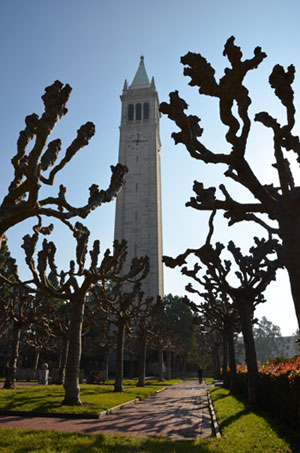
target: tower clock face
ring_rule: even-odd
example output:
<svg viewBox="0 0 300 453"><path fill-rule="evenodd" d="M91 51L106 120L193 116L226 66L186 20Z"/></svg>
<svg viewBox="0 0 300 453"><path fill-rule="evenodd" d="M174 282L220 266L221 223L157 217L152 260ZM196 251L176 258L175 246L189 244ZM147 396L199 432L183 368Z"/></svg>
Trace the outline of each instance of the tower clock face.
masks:
<svg viewBox="0 0 300 453"><path fill-rule="evenodd" d="M136 133L131 135L130 134L129 140L128 138L127 145L128 149L137 150L142 150L147 148L148 146L149 140L147 136L144 134Z"/></svg>

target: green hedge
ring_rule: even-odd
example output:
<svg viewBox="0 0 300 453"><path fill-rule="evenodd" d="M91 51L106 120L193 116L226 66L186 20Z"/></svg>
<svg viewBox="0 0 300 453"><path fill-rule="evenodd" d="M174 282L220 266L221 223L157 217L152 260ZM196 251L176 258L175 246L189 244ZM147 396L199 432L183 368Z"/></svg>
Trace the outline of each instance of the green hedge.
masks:
<svg viewBox="0 0 300 453"><path fill-rule="evenodd" d="M300 375L295 376L291 381L288 374L281 374L277 376L271 375L271 374L259 373L258 406L262 409L277 417L285 423L292 427L300 428ZM247 395L247 373L237 373L237 392L246 397Z"/></svg>

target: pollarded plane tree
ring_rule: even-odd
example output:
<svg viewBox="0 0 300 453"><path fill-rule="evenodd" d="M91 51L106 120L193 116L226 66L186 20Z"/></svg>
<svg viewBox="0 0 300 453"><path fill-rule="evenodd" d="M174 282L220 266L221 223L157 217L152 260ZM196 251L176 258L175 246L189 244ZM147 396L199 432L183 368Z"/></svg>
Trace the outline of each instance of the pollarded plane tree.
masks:
<svg viewBox="0 0 300 453"><path fill-rule="evenodd" d="M149 348L158 351L159 381L164 381L164 372L163 368L164 360L164 351L174 351L174 345L175 345L177 356L184 352L181 338L179 338L179 333L176 329L173 322L166 316L165 302L166 298L164 297L162 301L155 310L152 315L151 320L147 334L147 344Z"/></svg>
<svg viewBox="0 0 300 453"><path fill-rule="evenodd" d="M32 366L34 370L38 369L41 353L57 353L61 350L61 346L57 340L57 337L53 335L51 327L51 320L46 316L46 312L42 315L47 319L48 325L46 330L43 325L39 326L37 323L33 323L28 329L22 331L21 341L20 356L27 350L34 351Z"/></svg>
<svg viewBox="0 0 300 453"><path fill-rule="evenodd" d="M135 372L135 366L136 352L137 350L133 335L129 335L131 336L125 336L124 351L125 356L129 357L129 368L127 372L127 377L130 379L134 379L136 373Z"/></svg>
<svg viewBox="0 0 300 453"><path fill-rule="evenodd" d="M2 388L11 389L16 387L16 376L17 362L19 355L20 342L22 330L28 329L33 325L41 329L45 332L49 331L49 323L47 318L39 312L40 300L39 296L33 296L27 293L22 286L16 286L11 289L10 296L0 301L0 310L6 314L8 322L7 325L7 330L5 334L7 340L10 345L10 354L9 356L5 382Z"/></svg>
<svg viewBox="0 0 300 453"><path fill-rule="evenodd" d="M108 190L99 190L98 186L94 184L89 189L90 195L86 205L79 207L74 207L66 200L66 188L61 184L57 197L40 198L40 187L52 186L56 176L81 148L85 147L95 132L94 123L88 122L77 131L77 136L66 150L62 159L56 164L61 148L61 139L56 139L46 144L56 124L67 112L66 104L71 92L71 87L58 81L45 89L45 93L42 97L45 109L40 118L35 114L30 115L25 118L26 128L20 132L17 144L17 153L12 159L12 164L14 168L14 177L0 205L0 250L6 240L5 233L8 229L28 218L37 217L39 221L35 228L35 232L50 233L53 227L52 223L48 228L42 228L42 216L55 218L60 220L76 234L76 229L69 220L75 217L85 218L91 211L105 202L111 201L120 191L127 171L126 167L119 164L112 168L112 175ZM34 141L30 151L27 147Z"/></svg>
<svg viewBox="0 0 300 453"><path fill-rule="evenodd" d="M83 338L83 352L88 356L98 360L101 356L100 374L101 380L104 382L108 380L109 365L109 358L110 350L117 350L117 338L118 334L117 329L113 328L113 324L110 306L113 302L112 291L112 282L103 281L99 286L99 282L96 289L94 287L94 295L96 291L96 297L94 297L92 293L88 295L87 306L89 307L91 314L90 318L91 328L87 335Z"/></svg>
<svg viewBox="0 0 300 453"><path fill-rule="evenodd" d="M14 168L14 177L0 206L0 249L6 232L10 228L28 218L44 216L58 219L73 230L74 228L70 220L75 217L85 218L90 212L103 203L111 201L119 192L127 172L127 167L120 164L111 167L112 173L110 185L107 190L100 190L95 183L89 189L90 195L85 205L80 207L74 207L66 200L66 188L61 184L57 197L40 198L40 188L53 185L56 176L81 148L85 147L95 132L94 123L88 122L79 128L76 137L67 149L59 163L55 164L61 150L61 139L56 139L46 144L56 124L67 112L66 104L71 92L71 88L68 84L64 86L60 81L56 81L50 86L46 88L42 98L45 109L41 117L34 113L25 118L26 128L20 132L17 144L17 153L12 159L12 164ZM30 151L27 151L28 146L34 139L34 143Z"/></svg>
<svg viewBox="0 0 300 453"><path fill-rule="evenodd" d="M124 355L125 335L133 334L133 326L134 320L138 317L144 302L144 294L141 290L141 281L147 276L149 269L149 261L148 257L143 257L141 262L142 266L138 264L138 259L133 257L132 264L133 268L137 267L141 271L127 278L125 285L123 280L112 282L108 287L104 284L96 286L91 289L91 293L94 299L98 304L99 309L106 315L109 322L116 330L116 360L114 392L124 392L123 383Z"/></svg>
<svg viewBox="0 0 300 453"><path fill-rule="evenodd" d="M44 316L49 320L50 332L47 342L39 331L34 331L34 336L31 335L31 343L41 350L46 347L48 351L56 352L58 356L58 370L52 370L51 382L57 384L64 384L70 340L69 329L72 311L72 305L67 301L44 297L45 302L42 308ZM88 306L85 303L84 312L84 319L83 319L81 336L84 337L91 328L91 313ZM52 280L52 285L55 281L55 287L58 288L57 279Z"/></svg>
<svg viewBox="0 0 300 453"><path fill-rule="evenodd" d="M0 273L9 279L13 281L15 280L17 272L17 268L15 260L11 256L7 244L3 244L2 248L0 248ZM0 336L6 332L9 322L9 317L7 312L3 308L7 302L7 301L11 296L11 286L4 283L0 281L0 303L2 306L2 310L0 310Z"/></svg>
<svg viewBox="0 0 300 453"><path fill-rule="evenodd" d="M248 398L251 405L256 405L258 382L258 372L255 345L253 333L253 314L257 305L265 301L263 293L271 281L276 279L276 271L281 265L280 253L281 249L276 239L262 239L254 238L255 246L251 247L248 255L243 255L240 250L231 240L227 248L233 258L233 262L237 269L235 273L231 272L232 262L226 259L222 259L221 254L224 248L224 244L216 243L215 248L208 244L197 250L189 249L184 253L175 258L164 257L165 263L171 267L184 264L188 256L194 254L206 267L206 273L200 279L197 275L201 268L197 262L190 271L184 266L182 273L193 279L208 291L212 289L217 292L225 292L232 300L234 305L238 312L244 341L246 359L248 370ZM236 276L238 283L232 282L232 274ZM211 223L210 233L208 237L212 234L213 228Z"/></svg>
<svg viewBox="0 0 300 453"><path fill-rule="evenodd" d="M152 297L144 299L137 318L133 320L133 332L131 341L132 345L132 350L136 352L138 359L138 378L137 387L145 387L146 364L147 350L152 343L156 333L153 330L153 325L156 316L163 308L163 299L158 296L155 302Z"/></svg>
<svg viewBox="0 0 300 453"><path fill-rule="evenodd" d="M169 339L164 348L167 360L167 374L170 374L171 357L175 353L178 359L180 356L182 375L183 377L185 373L186 362L195 363L195 353L198 345L196 345L193 326L193 314L190 305L190 300L186 297L181 297L174 295L168 294L163 297L165 317L172 327L172 331Z"/></svg>
<svg viewBox="0 0 300 453"><path fill-rule="evenodd" d="M44 325L45 329L48 324L46 318L38 313L38 309L40 302L39 297L33 297L24 291L20 286L13 287L0 281L0 328L1 340L9 344L9 352L6 376L4 388L15 388L16 382L16 372L17 362L19 354L21 331L28 328L34 324ZM7 245L3 244L0 250L0 272L8 279L14 282L17 280L17 267L15 261L10 255Z"/></svg>
<svg viewBox="0 0 300 453"><path fill-rule="evenodd" d="M39 292L40 302L38 308L38 312L43 317L47 319L47 329L45 329L37 323L31 325L30 329L24 332L22 336L22 344L27 345L35 350L35 354L33 368L37 369L41 351L44 352L56 353L58 356L58 374L52 373L51 382L57 384L63 384L64 380L64 375L67 357L67 353L69 344L68 335L68 330L71 314L71 309L70 304L62 300L47 296ZM50 272L48 279L53 287L58 288L58 279Z"/></svg>
<svg viewBox="0 0 300 453"><path fill-rule="evenodd" d="M220 359L220 350L222 346L222 338L219 332L215 330L211 331L206 329L201 323L197 326L198 321L195 321L197 328L195 328L195 333L199 347L199 354L202 359L201 364L205 364L205 362L208 366L211 360L212 375L215 379L219 379L220 377L221 362Z"/></svg>
<svg viewBox="0 0 300 453"><path fill-rule="evenodd" d="M90 254L90 267L85 264L88 251L89 230L77 221L74 228L74 235L77 243L76 250L76 263L71 260L69 271L58 273L57 267L55 263L56 248L53 242L44 239L41 250L37 253L37 266L36 262L35 253L39 235L36 231L32 236L26 235L23 240L23 247L25 251L26 261L32 275L32 279L22 283L29 292L41 292L51 298L63 300L71 303L71 315L68 329L69 345L64 384L65 394L63 404L70 405L81 405L79 382L79 370L82 342L82 331L86 299L87 295L95 285L104 281L118 282L133 278L142 273L149 262L146 258L134 259L127 273L122 271L127 252L127 246L126 241L119 242L115 241L112 255L108 248L105 252L102 260L99 264L100 244L98 240L94 241ZM57 278L57 282L53 285L53 279L48 279L49 271ZM13 285L15 284L2 276L2 280Z"/></svg>
<svg viewBox="0 0 300 453"><path fill-rule="evenodd" d="M47 309L47 314L49 315L49 319L51 319L51 326L53 334L55 338L55 344L57 349L59 353L58 370L57 377L56 375L54 384L64 384L66 367L68 355L70 341L69 336L69 327L71 318L71 314L72 310L69 303L65 301L60 301L60 303L51 303L51 300Z"/></svg>
<svg viewBox="0 0 300 453"><path fill-rule="evenodd" d="M193 322L194 328L193 326L194 333L198 346L198 352L200 359L198 365L199 365L208 370L211 363L212 374L215 379L219 379L220 377L221 364L220 359L220 350L223 345L223 338L219 331L219 330L214 329L208 324L207 326L204 316L199 312L199 308L197 304L191 300L187 299L189 305L194 315ZM197 290L192 289L192 285L189 283L190 292L197 292Z"/></svg>
<svg viewBox="0 0 300 453"><path fill-rule="evenodd" d="M88 305L92 313L91 328L87 334L83 338L83 356L88 357L96 361L101 362L100 369L101 380L104 382L108 380L108 366L109 352L116 344L116 337L115 333L111 331L109 320L94 304L90 296L88 299Z"/></svg>
<svg viewBox="0 0 300 453"><path fill-rule="evenodd" d="M217 330L222 337L223 355L222 373L223 379L223 383L225 387L230 387L231 391L234 392L236 383L236 366L234 340L234 334L241 331L238 312L226 292L217 290L213 285L211 285L209 279L202 280L193 270L191 273L192 278L205 287L205 291L201 292L190 284L186 285L186 290L191 293L196 293L201 299L200 305L189 301L189 305L196 315L194 322L203 328L208 336ZM183 268L183 274L189 275L187 268ZM228 362L230 371L230 380L228 375L227 368Z"/></svg>
<svg viewBox="0 0 300 453"><path fill-rule="evenodd" d="M183 379L185 378L186 372L186 366L188 359L189 354L193 352L192 346L187 343L180 335L180 331L174 328L166 338L163 345L163 350L165 354L166 362L166 373L165 373L167 380L169 376L174 375Z"/></svg>
<svg viewBox="0 0 300 453"><path fill-rule="evenodd" d="M243 84L245 77L250 70L257 68L267 55L259 47L255 47L253 58L242 60L242 51L234 43L234 37L230 37L225 45L223 54L228 58L232 68L226 68L225 73L218 83L215 78L215 70L203 56L190 52L180 59L185 66L183 74L192 78L188 85L200 87L198 93L218 98L220 117L223 124L228 127L226 139L231 146L231 152L227 154L215 152L209 149L200 141L203 131L199 124L199 117L184 113L188 106L184 100L180 98L177 91L170 93L170 104L162 103L160 107L161 112L167 114L176 124L181 131L172 134L176 144L182 143L193 158L208 164L223 164L227 166L225 176L246 188L255 198L254 203L243 203L236 201L223 184L219 186L224 198L216 196L216 187L204 188L202 183L195 181L193 188L195 194L186 205L201 211L223 210L230 225L243 221L253 221L265 228L271 234L278 234L282 241L282 252L284 265L288 272L298 323L300 327L300 268L299 264L300 246L300 188L295 186L288 155L294 154L300 163L300 140L292 131L295 124L295 108L292 84L294 80L295 69L293 64L285 70L280 64L274 67L268 81L286 112L286 121L282 126L276 118L265 112L256 113L254 120L261 123L272 131L274 147L274 162L273 167L277 170L278 182L275 186L261 183L245 156L251 125L249 114L250 99L247 88Z"/></svg>

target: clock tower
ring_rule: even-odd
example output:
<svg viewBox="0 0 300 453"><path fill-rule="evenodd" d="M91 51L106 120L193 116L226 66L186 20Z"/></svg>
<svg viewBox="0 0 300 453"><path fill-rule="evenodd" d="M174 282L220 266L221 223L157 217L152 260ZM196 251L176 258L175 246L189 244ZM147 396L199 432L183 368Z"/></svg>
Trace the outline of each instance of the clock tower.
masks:
<svg viewBox="0 0 300 453"><path fill-rule="evenodd" d="M149 82L144 63L145 58L141 57L138 69L131 85L125 81L121 97L122 107L119 150L119 162L126 165L129 170L126 178L126 182L117 198L115 222L115 239L120 240L125 239L128 243L128 255L127 260L129 264L132 258L148 255L150 262L149 274L143 282L142 287L146 297L152 297L163 296L162 242L161 184L160 167L160 148L159 123L160 119L158 94L155 87L154 78Z"/></svg>

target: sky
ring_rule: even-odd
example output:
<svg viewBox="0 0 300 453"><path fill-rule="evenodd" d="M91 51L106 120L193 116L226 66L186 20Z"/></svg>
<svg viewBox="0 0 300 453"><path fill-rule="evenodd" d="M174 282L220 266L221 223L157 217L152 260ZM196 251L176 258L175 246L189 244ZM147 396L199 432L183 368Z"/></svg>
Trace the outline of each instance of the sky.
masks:
<svg viewBox="0 0 300 453"><path fill-rule="evenodd" d="M24 117L34 112L41 115L43 108L41 97L45 88L56 80L70 84L73 90L68 105L68 112L55 129L51 139L60 138L66 148L76 135L77 129L87 121L95 122L96 132L88 147L81 150L57 178L52 189L40 193L56 195L60 183L66 184L69 201L76 206L83 205L88 197L88 189L93 182L106 189L110 178L110 165L117 164L121 110L120 95L126 78L130 84L138 67L140 56L144 55L146 68L149 78L154 77L160 101L168 101L168 93L176 89L189 105L189 113L199 115L204 130L203 142L209 149L224 152L229 150L224 137L226 130L219 121L217 100L199 95L196 88L188 86L189 78L183 76L183 67L179 59L189 51L200 53L216 68L216 79L221 78L228 61L223 56L223 48L227 39L233 34L245 58L251 58L255 47L260 45L268 57L258 68L247 76L245 84L249 90L252 101L250 113L253 118L256 112L267 110L280 120L284 119L284 110L267 82L274 65L279 63L286 67L292 63L296 66L296 79L294 83L296 109L300 107L300 77L299 28L300 4L298 0L228 1L176 0L128 1L80 0L1 0L0 5L0 44L1 52L0 117L1 142L0 193L4 197L13 175L10 159L15 155L18 134L24 127ZM161 119L161 148L163 224L163 246L165 255L175 256L189 248L201 247L206 239L208 214L184 206L193 194L192 188L194 179L203 182L205 186L218 186L224 182L237 199L246 200L251 199L245 190L225 180L223 166L206 165L191 158L183 146L175 145L170 135L177 127L163 115ZM283 336L296 332L297 324L286 271L282 269L265 293L267 302L257 308L257 317L265 316L275 324L280 326ZM276 174L272 166L272 136L260 124L253 124L247 156L263 184L276 181ZM267 237L263 229L248 222L229 228L222 214L217 213L213 240L227 244L230 239L246 253L253 242L253 236ZM96 209L84 222L91 229L91 240L100 239L103 251L112 245L114 228L115 201ZM62 268L67 268L68 261L73 258L74 239L64 226L55 223L54 241L57 247L57 261ZM11 254L17 259L21 276L28 276L20 246L24 235L30 232L33 224L30 219L7 232ZM164 269L165 294L183 295L188 281L178 270ZM299 121L293 131L299 135ZM298 167L294 164L295 173L298 179Z"/></svg>

